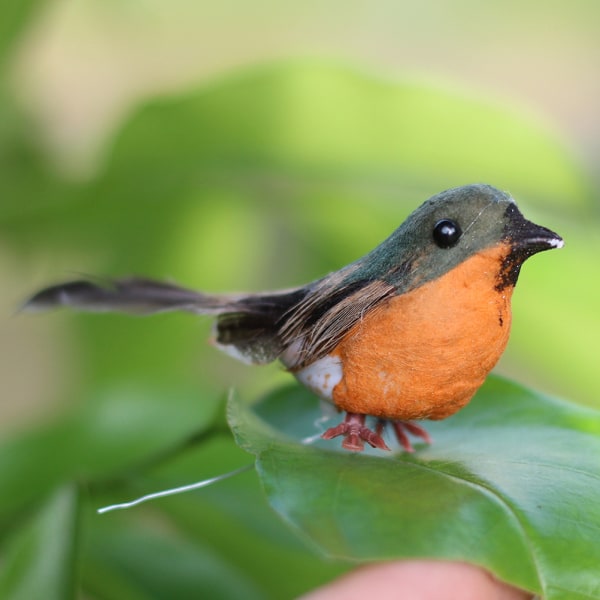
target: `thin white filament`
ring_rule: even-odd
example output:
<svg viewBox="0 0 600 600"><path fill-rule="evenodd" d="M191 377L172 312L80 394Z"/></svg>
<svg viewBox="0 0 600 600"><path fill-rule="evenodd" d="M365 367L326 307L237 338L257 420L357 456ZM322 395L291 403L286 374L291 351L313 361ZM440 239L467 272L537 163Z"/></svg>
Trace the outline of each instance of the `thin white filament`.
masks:
<svg viewBox="0 0 600 600"><path fill-rule="evenodd" d="M149 494L143 496L132 501L128 502L111 505L98 509L96 513L103 514L115 510L130 508L150 500L178 494L202 488L214 484L252 469L254 465L247 465L234 470L214 477L190 484Z"/></svg>
<svg viewBox="0 0 600 600"><path fill-rule="evenodd" d="M321 438L322 434L325 432L325 424L338 414L338 411L334 409L333 405L330 402L320 399L320 407L322 415L313 421L313 426L318 432L314 434L303 438L300 441L302 445L310 445Z"/></svg>

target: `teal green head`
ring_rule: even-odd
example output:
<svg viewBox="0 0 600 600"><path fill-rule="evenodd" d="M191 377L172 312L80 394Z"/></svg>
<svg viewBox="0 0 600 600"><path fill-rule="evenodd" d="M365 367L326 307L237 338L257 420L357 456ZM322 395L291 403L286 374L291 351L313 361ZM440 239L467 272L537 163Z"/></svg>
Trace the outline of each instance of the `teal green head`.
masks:
<svg viewBox="0 0 600 600"><path fill-rule="evenodd" d="M372 279L383 280L396 286L399 294L441 276L477 253L500 244L507 244L510 248L504 267L503 279L498 285L515 285L521 265L530 256L541 251L562 247L563 239L553 231L526 220L510 195L489 185L473 184L444 191L430 198L418 208L383 242L371 252L351 265L346 281Z"/></svg>

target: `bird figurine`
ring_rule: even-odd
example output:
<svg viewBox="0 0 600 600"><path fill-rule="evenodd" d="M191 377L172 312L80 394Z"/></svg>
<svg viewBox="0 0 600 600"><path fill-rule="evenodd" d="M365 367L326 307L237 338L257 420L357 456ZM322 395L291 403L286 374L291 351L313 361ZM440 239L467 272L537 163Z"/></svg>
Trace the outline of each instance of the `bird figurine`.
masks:
<svg viewBox="0 0 600 600"><path fill-rule="evenodd" d="M363 451L365 442L376 449L389 450L382 433L389 423L399 443L407 451L413 450L408 434L430 441L427 431L415 421L444 419L468 404L506 348L511 324L511 297L523 262L535 253L563 246L563 240L555 232L526 220L510 195L488 185L474 184L443 191L423 203L382 243L360 259L307 285L281 291L247 294L208 294L144 278L123 278L100 284L89 280L72 281L43 289L24 305L29 309L43 309L63 305L82 310L147 314L178 310L215 316L214 343L227 353L247 363L263 364L278 360L307 388L345 413L344 421L322 433L325 440L343 436L342 446L349 451ZM367 426L366 416L376 417L374 430Z"/></svg>

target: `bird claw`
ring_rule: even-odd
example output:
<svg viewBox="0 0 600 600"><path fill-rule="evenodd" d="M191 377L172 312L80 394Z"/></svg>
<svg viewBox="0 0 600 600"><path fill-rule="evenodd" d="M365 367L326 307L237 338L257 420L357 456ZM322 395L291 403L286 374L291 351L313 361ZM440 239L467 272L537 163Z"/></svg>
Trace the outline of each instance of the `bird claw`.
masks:
<svg viewBox="0 0 600 600"><path fill-rule="evenodd" d="M385 450L390 450L380 435L365 426L366 415L351 413L347 413L344 421L335 427L330 428L322 434L322 438L328 440L343 435L344 439L342 443L342 447L348 450L358 452L364 450L364 441L373 447Z"/></svg>
<svg viewBox="0 0 600 600"><path fill-rule="evenodd" d="M366 415L354 413L347 413L342 423L325 431L321 437L327 440L340 436L345 436L341 446L349 451L361 452L364 448L364 442L367 442L370 446L384 450L390 450L382 437L383 430L388 422L392 425L397 440L406 452L413 453L414 449L409 439L408 434L419 437L427 444L432 444L431 438L425 429L413 422L396 420L389 421L379 418L374 432L365 425Z"/></svg>
<svg viewBox="0 0 600 600"><path fill-rule="evenodd" d="M425 429L411 421L401 421L397 420L395 421L391 421L392 428L398 441L407 453L413 453L414 449L408 437L407 432L422 439L428 444L432 443L431 437Z"/></svg>

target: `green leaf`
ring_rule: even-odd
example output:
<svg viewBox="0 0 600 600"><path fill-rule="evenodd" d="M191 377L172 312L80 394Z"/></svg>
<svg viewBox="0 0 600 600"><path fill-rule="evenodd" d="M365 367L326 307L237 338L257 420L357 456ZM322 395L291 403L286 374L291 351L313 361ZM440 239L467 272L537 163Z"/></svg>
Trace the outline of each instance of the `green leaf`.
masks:
<svg viewBox="0 0 600 600"><path fill-rule="evenodd" d="M4 491L0 497L0 524L11 520L14 513L46 494L62 481L77 478L95 479L118 478L127 472L132 472L182 447L193 436L208 432L218 418L219 397L201 397L194 390L183 388L138 388L122 385L102 390L93 401L63 420L39 428L17 438L3 443L0 449L0 488Z"/></svg>
<svg viewBox="0 0 600 600"><path fill-rule="evenodd" d="M192 543L170 532L153 531L152 525L134 526L123 520L104 520L92 529L88 541L83 576L83 582L87 590L102 598L121 598L163 600L171 600L195 598L209 598L217 600L227 600L233 598L246 598L256 600L265 597L251 580L247 578L229 562L227 556L221 556L212 549L203 545L197 540Z"/></svg>
<svg viewBox="0 0 600 600"><path fill-rule="evenodd" d="M47 233L36 229L36 237L68 231L76 244L105 244L107 231L123 255L122 241L131 252L135 247L131 240L137 236L142 240L181 223L173 207L196 207L195 195L205 189L216 197L237 192L273 207L292 193L308 197L312 204L329 212L321 200L347 200L350 190L364 201L364 196L398 210L397 201L421 199L444 189L469 182L485 181L510 190L513 194L556 206L587 206L590 199L590 185L574 158L565 150L562 140L534 118L470 93L409 80L391 80L331 62L306 60L285 62L244 70L191 93L149 101L126 123L115 141L105 170L91 186L67 200L57 195L53 226ZM26 235L41 216L47 229L52 207L49 203L43 213L22 207L19 219L10 211L0 217Z"/></svg>
<svg viewBox="0 0 600 600"><path fill-rule="evenodd" d="M390 80L327 61L298 60L248 69L189 96L152 101L129 122L116 141L108 177L139 176L139 170L164 186L193 186L198 177L220 182L235 175L248 186L264 183L264 177L287 178L281 183L346 186L368 187L372 193L391 197L400 189L428 189L432 193L471 181L485 181L510 188L512 192L563 205L567 197L570 203L583 204L589 197L582 173L557 137L536 119L467 92L408 80ZM160 169L167 161L176 172ZM158 169L148 173L148 164L155 164Z"/></svg>
<svg viewBox="0 0 600 600"><path fill-rule="evenodd" d="M43 598L47 600L67 600L75 597L76 571L77 562L76 553L78 541L78 495L73 486L57 489L41 509L14 540L8 558L0 576L0 597L12 600L30 600L34 598Z"/></svg>
<svg viewBox="0 0 600 600"><path fill-rule="evenodd" d="M272 507L327 555L362 561L423 557L469 561L488 569L509 583L543 595L544 599L599 598L600 530L600 413L554 400L495 377L490 377L469 406L445 421L426 424L435 442L430 447L418 446L417 454L369 452L357 455L337 450L339 442L298 443L318 432L315 423L319 416L313 396L296 386L272 394L251 411L235 400L230 403L230 422L240 446L256 455L256 465Z"/></svg>
<svg viewBox="0 0 600 600"><path fill-rule="evenodd" d="M148 509L159 508L168 516L173 527L190 539L197 540L201 546L210 545L213 551L227 558L228 563L265 592L265 597L274 599L295 598L330 581L349 569L348 562L326 561L300 540L273 513L265 498L255 471L251 470L199 491L175 496L147 505ZM222 436L211 440L154 469L149 480L146 473L145 490L165 489L186 482L199 480L230 471L251 462L251 457L238 447L231 436Z"/></svg>

